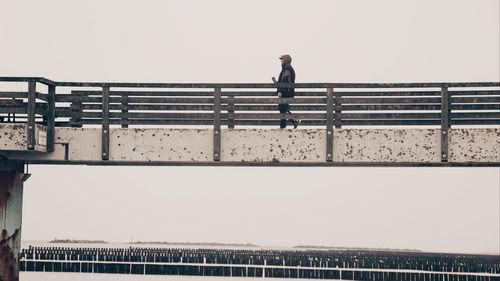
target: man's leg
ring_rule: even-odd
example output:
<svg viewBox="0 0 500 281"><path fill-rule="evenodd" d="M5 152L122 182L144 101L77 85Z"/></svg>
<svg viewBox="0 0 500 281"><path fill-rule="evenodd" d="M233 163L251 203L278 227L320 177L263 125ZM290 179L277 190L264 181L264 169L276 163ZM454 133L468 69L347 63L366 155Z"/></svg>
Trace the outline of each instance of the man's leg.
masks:
<svg viewBox="0 0 500 281"><path fill-rule="evenodd" d="M279 104L278 106L280 113L287 113L289 108L289 105L287 104ZM287 122L287 120L285 119L280 119L280 128L286 128Z"/></svg>
<svg viewBox="0 0 500 281"><path fill-rule="evenodd" d="M299 119L288 119L288 121L292 122L292 123L294 127L294 129L296 129L300 123L302 121ZM290 107L291 106L288 106L287 113L291 114Z"/></svg>

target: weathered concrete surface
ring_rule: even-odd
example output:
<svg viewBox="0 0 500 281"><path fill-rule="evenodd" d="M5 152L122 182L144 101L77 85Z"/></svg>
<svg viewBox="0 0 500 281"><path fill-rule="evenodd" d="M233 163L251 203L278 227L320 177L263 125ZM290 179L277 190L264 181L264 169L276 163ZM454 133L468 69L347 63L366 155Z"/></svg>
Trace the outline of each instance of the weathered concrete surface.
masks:
<svg viewBox="0 0 500 281"><path fill-rule="evenodd" d="M0 151L23 151L27 150L27 124L18 123L14 124L4 123L6 124L0 124ZM46 152L46 127L38 124L35 127L35 137L36 143L34 151L42 152Z"/></svg>
<svg viewBox="0 0 500 281"><path fill-rule="evenodd" d="M334 161L345 162L440 162L440 129L344 129L342 130L336 130L334 134Z"/></svg>
<svg viewBox="0 0 500 281"><path fill-rule="evenodd" d="M0 173L0 225L2 230L0 244L0 280L8 280L10 281L19 280L18 256L20 251L21 241L22 208L23 184L22 178L24 174L19 171L2 171Z"/></svg>
<svg viewBox="0 0 500 281"><path fill-rule="evenodd" d="M221 161L273 162L322 162L326 161L326 131L310 129L294 130L245 129L234 129L232 130L223 130L221 138Z"/></svg>
<svg viewBox="0 0 500 281"><path fill-rule="evenodd" d="M483 129L455 129L451 130L449 144L450 142L450 161L455 162L465 162L469 161L486 162L500 162L500 129L487 128Z"/></svg>
<svg viewBox="0 0 500 281"><path fill-rule="evenodd" d="M440 163L441 136L439 129L425 129L411 128L409 129L340 129L334 131L333 160L337 163ZM213 129L143 128L111 128L110 133L110 163L145 163L149 162L196 163L213 163ZM268 163L282 162L300 164L326 163L326 135L324 129L303 129L295 130L265 129L223 129L221 133L221 162ZM56 128L55 151L51 153L41 153L10 151L1 151L2 155L12 160L21 159L47 163L53 161L86 162L101 163L101 128ZM500 128L450 129L449 161L456 163L500 163ZM24 132L20 126L19 132Z"/></svg>
<svg viewBox="0 0 500 281"><path fill-rule="evenodd" d="M155 129L134 128L130 129L112 129L110 137L110 160L123 161L132 161L136 159L144 159L144 161L211 161L213 150L213 131L208 129Z"/></svg>

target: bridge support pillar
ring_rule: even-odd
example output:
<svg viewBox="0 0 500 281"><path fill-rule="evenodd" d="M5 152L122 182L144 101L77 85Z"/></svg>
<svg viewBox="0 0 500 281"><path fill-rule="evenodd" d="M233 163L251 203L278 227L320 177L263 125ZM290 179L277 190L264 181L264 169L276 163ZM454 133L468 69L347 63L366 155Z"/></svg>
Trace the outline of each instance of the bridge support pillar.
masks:
<svg viewBox="0 0 500 281"><path fill-rule="evenodd" d="M22 162L9 162L4 160L0 160L0 222L1 230L0 253L0 281L19 281L19 272L18 261L21 244L22 201L23 193L23 183L30 175L24 173L24 166Z"/></svg>

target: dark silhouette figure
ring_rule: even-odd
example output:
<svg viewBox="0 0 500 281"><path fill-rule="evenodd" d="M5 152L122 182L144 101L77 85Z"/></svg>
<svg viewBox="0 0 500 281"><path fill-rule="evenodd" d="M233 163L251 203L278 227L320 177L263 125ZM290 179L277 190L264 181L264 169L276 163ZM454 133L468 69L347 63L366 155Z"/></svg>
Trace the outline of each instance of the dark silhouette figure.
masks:
<svg viewBox="0 0 500 281"><path fill-rule="evenodd" d="M295 83L295 72L291 64L292 59L290 55L283 55L279 57L282 67L277 83ZM293 98L295 92L294 88L278 88L277 93L279 98ZM287 103L280 103L278 106L280 113L291 113L289 109L290 105ZM287 119L280 119L280 128L286 128L287 124ZM289 119L293 124L295 129L299 124L300 120Z"/></svg>

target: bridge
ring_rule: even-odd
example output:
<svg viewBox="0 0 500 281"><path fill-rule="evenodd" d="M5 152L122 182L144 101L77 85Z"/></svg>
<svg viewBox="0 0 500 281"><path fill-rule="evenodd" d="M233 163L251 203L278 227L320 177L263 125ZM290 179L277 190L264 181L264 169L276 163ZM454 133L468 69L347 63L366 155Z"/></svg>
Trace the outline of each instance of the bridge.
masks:
<svg viewBox="0 0 500 281"><path fill-rule="evenodd" d="M0 247L4 258L0 263L0 280L16 280L18 275L18 257L20 240L23 181L30 176L23 171L26 164L144 165L314 166L500 166L500 82L426 83L306 83L284 84L242 83L130 83L88 82L59 82L39 77L0 77L0 207L3 230ZM302 119L299 129L278 129L279 119ZM292 87L296 89L295 98L276 98L276 87ZM277 107L281 103L290 103L292 113L278 114Z"/></svg>

